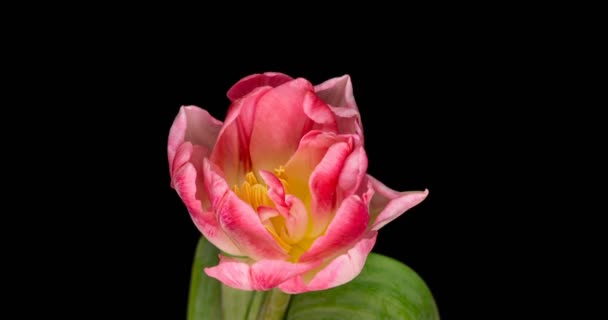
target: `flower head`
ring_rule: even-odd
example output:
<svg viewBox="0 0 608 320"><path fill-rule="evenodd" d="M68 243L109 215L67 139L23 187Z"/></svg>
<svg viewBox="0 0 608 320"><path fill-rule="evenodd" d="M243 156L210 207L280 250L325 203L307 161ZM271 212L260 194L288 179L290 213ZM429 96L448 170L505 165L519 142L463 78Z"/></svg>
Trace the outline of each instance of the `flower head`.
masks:
<svg viewBox="0 0 608 320"><path fill-rule="evenodd" d="M247 290L265 290L277 287L288 293L298 293L331 288L347 282L359 274L375 242L378 230L426 197L428 191L398 192L387 187L366 173L367 165L361 121L352 91L351 81L348 75L332 79L315 86L303 78L294 79L281 73L264 73L244 77L227 92L232 103L224 122L217 121L206 111L194 106L182 107L169 133L168 151L171 183L184 202L196 226L207 239L224 252L218 265L205 270L207 274L232 287Z"/></svg>

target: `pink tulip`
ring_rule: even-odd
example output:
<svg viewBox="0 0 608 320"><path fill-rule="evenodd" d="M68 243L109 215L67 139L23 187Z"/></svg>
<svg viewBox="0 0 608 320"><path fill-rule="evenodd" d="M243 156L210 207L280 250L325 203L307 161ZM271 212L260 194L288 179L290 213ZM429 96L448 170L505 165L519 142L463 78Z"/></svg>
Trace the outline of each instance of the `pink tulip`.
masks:
<svg viewBox="0 0 608 320"><path fill-rule="evenodd" d="M396 192L366 173L367 162L360 116L353 95L350 76L346 75L315 86L303 78L294 79L284 74L271 72L244 77L228 91L227 96L232 102L224 122L218 121L206 111L194 106L186 106L181 108L171 128L168 141L168 153L171 183L185 204L196 226L205 237L223 252L218 265L204 270L208 275L231 287L246 290L265 290L277 287L287 293L299 293L331 288L348 282L360 273L373 246L379 229L425 199L429 191Z"/></svg>

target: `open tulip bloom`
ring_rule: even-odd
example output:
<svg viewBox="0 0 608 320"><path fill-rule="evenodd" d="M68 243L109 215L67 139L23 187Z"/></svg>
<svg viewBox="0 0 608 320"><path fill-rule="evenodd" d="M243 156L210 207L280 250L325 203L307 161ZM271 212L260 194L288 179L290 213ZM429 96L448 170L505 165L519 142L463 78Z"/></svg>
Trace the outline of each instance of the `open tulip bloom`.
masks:
<svg viewBox="0 0 608 320"><path fill-rule="evenodd" d="M181 108L170 130L168 142L168 154L171 184L183 201L194 223L205 239L220 251L218 265L201 266L206 275L200 275L197 281L219 281L224 285L238 290L263 291L274 289L259 302L264 306L255 311L259 318L278 319L285 317L290 294L303 294L298 296L331 294L330 288L346 290L349 282L356 283L382 227L425 199L429 191L394 191L367 173L368 161L364 147L363 127L348 75L328 80L316 86L304 79L271 72L245 77L230 88L227 95L231 102L225 121L216 120L205 110L192 105ZM428 317L423 319L435 319L437 313L431 296ZM421 279L413 279L423 284L419 288L430 296ZM420 317L415 310L410 315L414 320ZM247 315L253 313L250 300ZM192 313L190 319L204 319ZM193 270L194 274L203 270Z"/></svg>

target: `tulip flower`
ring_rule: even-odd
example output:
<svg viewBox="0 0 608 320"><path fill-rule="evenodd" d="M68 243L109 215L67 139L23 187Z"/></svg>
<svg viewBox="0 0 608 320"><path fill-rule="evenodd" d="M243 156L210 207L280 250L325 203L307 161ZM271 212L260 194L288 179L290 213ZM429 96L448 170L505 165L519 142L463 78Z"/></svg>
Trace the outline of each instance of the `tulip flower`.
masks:
<svg viewBox="0 0 608 320"><path fill-rule="evenodd" d="M224 122L215 119L206 110L193 106L182 106L170 130L168 149L171 184L183 201L195 225L210 242L222 251L218 265L205 269L206 274L231 287L244 290L265 290L276 288L291 294L328 289L348 282L360 273L382 227L425 199L429 191L396 192L367 173L368 159L365 152L362 122L353 94L351 80L348 75L328 80L316 86L301 78L294 79L284 74L271 72L244 77L227 92L231 104Z"/></svg>

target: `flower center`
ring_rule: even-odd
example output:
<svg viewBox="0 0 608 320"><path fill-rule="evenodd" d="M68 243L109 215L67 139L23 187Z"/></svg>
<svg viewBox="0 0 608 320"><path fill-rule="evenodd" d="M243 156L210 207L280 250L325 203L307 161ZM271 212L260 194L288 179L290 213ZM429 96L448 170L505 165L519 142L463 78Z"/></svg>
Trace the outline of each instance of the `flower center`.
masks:
<svg viewBox="0 0 608 320"><path fill-rule="evenodd" d="M236 185L233 186L233 191L243 200L251 205L253 209L257 211L260 206L275 207L273 202L268 196L268 187L257 179L254 173L250 171L246 174L245 179L240 188ZM288 185L285 174L285 170L283 166L280 166L273 171L282 184L286 195L288 192Z"/></svg>
<svg viewBox="0 0 608 320"><path fill-rule="evenodd" d="M248 203L258 214L263 224L267 230L275 240L290 256L290 261L295 261L309 248L312 243L312 239L294 239L293 235L289 232L286 223L285 217L278 213L275 203L268 197L268 187L261 180L258 180L253 172L249 172L245 175L245 179L241 186L234 185L232 189L239 198ZM273 170L275 175L279 180L283 186L286 195L289 186L284 166L280 166Z"/></svg>

